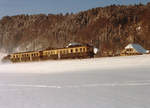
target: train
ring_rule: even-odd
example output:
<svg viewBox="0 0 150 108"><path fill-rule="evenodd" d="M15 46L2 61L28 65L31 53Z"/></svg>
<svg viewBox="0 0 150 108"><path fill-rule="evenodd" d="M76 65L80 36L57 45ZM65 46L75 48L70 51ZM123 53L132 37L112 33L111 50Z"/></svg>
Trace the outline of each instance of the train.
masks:
<svg viewBox="0 0 150 108"><path fill-rule="evenodd" d="M36 61L49 60L66 59L84 58L93 58L96 53L97 53L98 49L91 45L87 44L73 43L71 43L66 46L67 47L62 48L52 49L48 49L40 51L35 51L23 52L13 53L8 55L4 57L2 61L5 62L10 61L14 63L19 62L25 62Z"/></svg>

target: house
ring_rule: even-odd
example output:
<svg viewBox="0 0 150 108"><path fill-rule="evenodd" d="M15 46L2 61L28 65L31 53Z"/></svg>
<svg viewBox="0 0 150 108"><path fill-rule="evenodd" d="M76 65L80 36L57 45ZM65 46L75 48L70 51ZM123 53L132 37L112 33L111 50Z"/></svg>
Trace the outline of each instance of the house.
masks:
<svg viewBox="0 0 150 108"><path fill-rule="evenodd" d="M123 56L136 55L140 55L149 53L149 51L143 48L141 45L137 44L129 44L124 48L126 49L122 50L120 55Z"/></svg>

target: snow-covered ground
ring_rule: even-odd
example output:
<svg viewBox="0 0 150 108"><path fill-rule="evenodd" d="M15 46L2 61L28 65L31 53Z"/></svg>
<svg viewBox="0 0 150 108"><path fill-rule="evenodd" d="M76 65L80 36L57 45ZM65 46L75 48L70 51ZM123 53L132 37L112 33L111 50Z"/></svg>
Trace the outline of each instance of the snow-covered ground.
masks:
<svg viewBox="0 0 150 108"><path fill-rule="evenodd" d="M0 64L0 108L149 108L150 104L150 59L150 55L143 55L141 56L115 57L109 58L84 59L80 60L69 60L51 61L30 63L10 64Z"/></svg>

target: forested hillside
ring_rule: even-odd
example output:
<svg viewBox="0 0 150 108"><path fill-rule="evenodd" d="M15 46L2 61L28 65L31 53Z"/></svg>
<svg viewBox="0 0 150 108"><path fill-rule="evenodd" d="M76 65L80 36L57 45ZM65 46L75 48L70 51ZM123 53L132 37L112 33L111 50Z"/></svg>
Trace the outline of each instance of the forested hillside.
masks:
<svg viewBox="0 0 150 108"><path fill-rule="evenodd" d="M10 53L14 52L27 51L41 50L49 48L57 48L66 46L69 42L73 42L88 43L94 45L100 49L99 55L103 55L104 52L111 51L115 53L123 49L125 45L132 42L141 44L144 48L150 49L150 2L146 5L141 4L137 5L123 6L113 5L106 7L100 8L102 7L95 8L75 14L70 14L68 13L64 15L62 14L55 15L51 14L46 15L42 14L36 15L27 15L7 16L3 17L0 21L0 52L6 52Z"/></svg>

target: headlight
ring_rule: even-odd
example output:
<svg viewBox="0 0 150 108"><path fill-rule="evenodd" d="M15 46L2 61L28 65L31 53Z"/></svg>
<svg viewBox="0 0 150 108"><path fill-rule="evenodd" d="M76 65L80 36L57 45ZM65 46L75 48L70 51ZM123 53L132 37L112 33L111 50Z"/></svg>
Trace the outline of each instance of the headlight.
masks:
<svg viewBox="0 0 150 108"><path fill-rule="evenodd" d="M94 54L97 54L98 52L98 48L94 48L93 50Z"/></svg>

